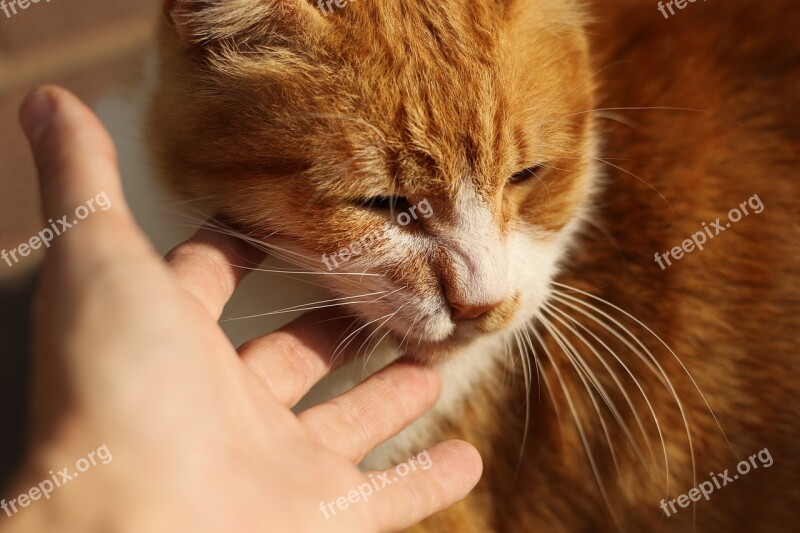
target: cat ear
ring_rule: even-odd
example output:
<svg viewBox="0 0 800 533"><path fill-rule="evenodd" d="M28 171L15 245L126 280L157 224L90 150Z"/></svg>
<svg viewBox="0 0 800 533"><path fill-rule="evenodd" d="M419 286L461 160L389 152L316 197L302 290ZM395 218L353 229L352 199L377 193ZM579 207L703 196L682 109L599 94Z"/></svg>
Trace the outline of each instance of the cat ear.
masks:
<svg viewBox="0 0 800 533"><path fill-rule="evenodd" d="M185 40L196 43L205 43L226 38L241 36L249 38L256 38L270 34L297 34L312 31L325 20L323 15L305 0L164 0L164 12L168 21L175 27L178 34Z"/></svg>

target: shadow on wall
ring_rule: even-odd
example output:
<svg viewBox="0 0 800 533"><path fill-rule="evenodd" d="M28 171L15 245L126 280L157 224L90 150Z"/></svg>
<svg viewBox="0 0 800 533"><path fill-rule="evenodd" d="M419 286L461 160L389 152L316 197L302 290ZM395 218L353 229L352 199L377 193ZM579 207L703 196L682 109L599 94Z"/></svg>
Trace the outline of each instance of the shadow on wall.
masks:
<svg viewBox="0 0 800 533"><path fill-rule="evenodd" d="M2 431L0 431L0 486L4 485L19 464L23 450L28 409L30 368L28 354L28 340L30 336L30 320L32 309L32 298L35 281L35 275L27 275L22 279L16 280L12 283L0 283L0 339L2 339L2 354L0 358L0 409L2 409Z"/></svg>

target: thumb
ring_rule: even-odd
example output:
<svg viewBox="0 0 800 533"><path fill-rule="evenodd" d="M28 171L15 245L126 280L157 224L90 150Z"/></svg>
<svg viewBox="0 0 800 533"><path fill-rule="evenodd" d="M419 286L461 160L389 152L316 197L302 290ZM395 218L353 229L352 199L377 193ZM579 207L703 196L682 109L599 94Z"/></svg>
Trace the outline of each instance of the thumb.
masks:
<svg viewBox="0 0 800 533"><path fill-rule="evenodd" d="M30 94L20 109L20 121L29 141L38 169L42 209L46 225L38 236L43 246L79 252L83 260L91 260L93 254L108 258L118 253L149 248L149 244L139 230L125 201L118 169L116 151L110 136L97 117L76 97L67 91L56 87L43 87Z"/></svg>

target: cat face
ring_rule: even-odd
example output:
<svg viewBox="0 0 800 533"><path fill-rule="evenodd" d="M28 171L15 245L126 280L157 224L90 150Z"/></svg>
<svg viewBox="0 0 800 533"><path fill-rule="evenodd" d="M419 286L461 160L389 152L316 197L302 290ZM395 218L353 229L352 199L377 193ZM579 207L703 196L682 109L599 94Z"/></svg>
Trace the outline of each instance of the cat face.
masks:
<svg viewBox="0 0 800 533"><path fill-rule="evenodd" d="M562 0L357 1L326 12L303 0L175 0L165 5L170 21L162 30L162 84L152 106L151 134L166 177L182 194L205 199L223 218L306 268L330 273L320 278L341 297L358 297L351 309L374 327L384 327L397 340L406 339L414 357L436 358L481 336L499 334L529 322L541 304L586 205L593 185L592 84L578 3Z"/></svg>

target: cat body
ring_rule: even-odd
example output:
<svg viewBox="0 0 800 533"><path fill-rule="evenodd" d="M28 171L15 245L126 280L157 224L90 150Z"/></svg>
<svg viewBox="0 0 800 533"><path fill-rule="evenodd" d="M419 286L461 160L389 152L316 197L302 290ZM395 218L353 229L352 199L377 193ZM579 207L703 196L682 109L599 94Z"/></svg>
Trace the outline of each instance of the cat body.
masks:
<svg viewBox="0 0 800 533"><path fill-rule="evenodd" d="M800 10L790 1L697 3L667 21L650 1L579 2L548 0L413 2L353 2L327 15L301 0L174 1L166 5L171 22L162 29L162 84L151 108L151 135L165 178L180 194L201 199L252 240L259 240L305 268L330 271L318 257L342 251L382 227L369 253L348 254L347 264L324 280L337 296L381 295L352 309L400 354L440 368L443 396L433 411L373 454L371 464L385 466L445 438L462 438L477 446L484 460L484 479L463 502L415 527L417 531L595 531L616 530L783 531L799 520L800 406L797 348L800 344L800 184ZM434 215L406 225L385 223L424 200ZM349 273L368 272L355 283Z"/></svg>

